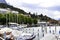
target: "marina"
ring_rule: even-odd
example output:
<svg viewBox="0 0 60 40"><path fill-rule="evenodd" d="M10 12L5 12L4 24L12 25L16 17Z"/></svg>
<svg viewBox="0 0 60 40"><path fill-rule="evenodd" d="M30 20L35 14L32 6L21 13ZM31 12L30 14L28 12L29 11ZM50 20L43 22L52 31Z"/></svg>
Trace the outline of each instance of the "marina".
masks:
<svg viewBox="0 0 60 40"><path fill-rule="evenodd" d="M60 1L58 0L0 0L0 40L60 40Z"/></svg>
<svg viewBox="0 0 60 40"><path fill-rule="evenodd" d="M33 40L35 37L35 35L29 33L25 33L21 31L15 30L17 29L14 30L10 28L4 27L6 28L1 28L0 31L0 36L1 40Z"/></svg>
<svg viewBox="0 0 60 40"><path fill-rule="evenodd" d="M60 26L46 26L46 28L47 30L46 31L44 27L41 27L41 26L39 27L20 28L19 30L18 27L17 28L15 28L12 30L12 27L8 28L8 27L5 27L5 33L7 31L7 32L12 32L13 35L16 35L14 36L16 38L17 37L18 39L15 40L18 40L18 39L20 40L21 39L21 40L26 40L24 38L26 38L27 37L27 40L29 40L28 38L30 38L30 40L34 39L33 40L44 40L45 39L45 40L48 40L49 39L50 40L50 39L53 40L54 37L54 40L59 40L59 35L60 35ZM1 28L1 29L4 29L4 28ZM31 37L28 36L30 35ZM24 36L21 36L24 35ZM49 37L47 38L47 37ZM56 28L55 27L56 27ZM9 29L10 29L10 30ZM9 30L9 31L8 31ZM2 32L2 31L1 31ZM20 35L20 36L19 36ZM46 37L46 38L45 38ZM57 37L57 38L56 38ZM22 38L22 39L21 38Z"/></svg>
<svg viewBox="0 0 60 40"><path fill-rule="evenodd" d="M60 35L59 30L60 32L60 26L56 26L56 28L55 30L55 26L47 26L46 29L47 27L47 32L46 34L45 29L43 33L42 28L43 27L36 27L28 28L24 28L24 31L22 32L31 33L33 34L37 36L36 37L34 40L43 40L41 39L45 37L47 38L44 40L51 39L46 37L49 36L52 37L54 35L55 38L55 35ZM57 38L53 39L55 40ZM28 30L28 31L27 32L27 30ZM50 36L50 34L51 34L51 35ZM47 35L48 36L46 36L46 35Z"/></svg>

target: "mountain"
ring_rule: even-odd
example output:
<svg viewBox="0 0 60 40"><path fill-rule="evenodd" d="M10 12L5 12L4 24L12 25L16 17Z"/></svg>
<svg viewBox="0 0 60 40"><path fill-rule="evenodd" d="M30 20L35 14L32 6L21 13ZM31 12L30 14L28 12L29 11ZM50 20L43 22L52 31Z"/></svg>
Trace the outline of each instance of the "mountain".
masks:
<svg viewBox="0 0 60 40"><path fill-rule="evenodd" d="M36 18L41 20L39 21L47 21L51 23L58 23L58 21L50 18L51 17L45 16L47 15L43 16L41 13L41 15L37 15L25 12L24 10L11 6L13 5L8 5L5 0L0 0L0 8L10 8L11 10L18 11L18 12L26 15L30 15L32 18Z"/></svg>
<svg viewBox="0 0 60 40"><path fill-rule="evenodd" d="M4 0L0 0L0 3L5 3L6 5L6 1Z"/></svg>
<svg viewBox="0 0 60 40"><path fill-rule="evenodd" d="M12 10L20 12L18 13L23 13L23 14L27 13L23 10L12 6L13 5L8 5L5 0L0 0L0 8L10 8Z"/></svg>

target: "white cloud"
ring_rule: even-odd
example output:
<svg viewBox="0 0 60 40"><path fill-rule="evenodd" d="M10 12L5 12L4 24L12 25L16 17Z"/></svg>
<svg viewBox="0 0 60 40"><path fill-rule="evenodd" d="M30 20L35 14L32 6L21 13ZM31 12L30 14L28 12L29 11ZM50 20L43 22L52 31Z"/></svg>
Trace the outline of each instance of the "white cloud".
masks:
<svg viewBox="0 0 60 40"><path fill-rule="evenodd" d="M37 4L41 1L37 0L22 0L22 2L32 4Z"/></svg>
<svg viewBox="0 0 60 40"><path fill-rule="evenodd" d="M47 15L47 16L57 20L60 18L60 11L53 11L45 9L42 10L41 11L40 9L39 14L42 13L43 15Z"/></svg>
<svg viewBox="0 0 60 40"><path fill-rule="evenodd" d="M21 5L22 1L21 3L21 0L6 0L7 4L8 2L9 4L17 7L17 6Z"/></svg>
<svg viewBox="0 0 60 40"><path fill-rule="evenodd" d="M56 19L60 18L60 11L55 11L54 14L54 19Z"/></svg>
<svg viewBox="0 0 60 40"><path fill-rule="evenodd" d="M16 3L18 5L22 3L34 4L37 4L42 7L49 7L57 5L60 5L60 0L5 0L11 4L15 5Z"/></svg>
<svg viewBox="0 0 60 40"><path fill-rule="evenodd" d="M52 11L52 10L44 9L45 8L53 7L53 6L60 6L60 0L6 0L7 1L7 3L10 3L11 5L14 5L15 7L17 7L26 11L26 12L31 12L34 13L35 12L36 13L37 12L38 14L41 14L41 13L55 19L57 19L60 18L60 12L59 11ZM30 4L34 4L34 5L32 5L33 7L34 5L38 5L39 7L42 7L42 8L39 8L37 7L37 9L33 9L31 7L28 6L28 7L24 7L24 6L22 6L22 4L25 5L25 4L22 3L26 3L30 5ZM43 8L43 9L42 9Z"/></svg>

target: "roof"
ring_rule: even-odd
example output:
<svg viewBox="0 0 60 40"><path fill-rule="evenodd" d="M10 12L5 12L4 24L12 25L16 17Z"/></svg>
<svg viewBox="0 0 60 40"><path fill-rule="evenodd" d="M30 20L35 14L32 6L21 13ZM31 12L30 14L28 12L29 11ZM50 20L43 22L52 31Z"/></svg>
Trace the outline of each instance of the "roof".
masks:
<svg viewBox="0 0 60 40"><path fill-rule="evenodd" d="M40 23L50 23L48 22L37 22Z"/></svg>
<svg viewBox="0 0 60 40"><path fill-rule="evenodd" d="M16 25L20 25L18 23L14 23L10 22L8 23L14 25L15 24Z"/></svg>
<svg viewBox="0 0 60 40"><path fill-rule="evenodd" d="M0 11L9 11L7 9L1 8L0 7Z"/></svg>

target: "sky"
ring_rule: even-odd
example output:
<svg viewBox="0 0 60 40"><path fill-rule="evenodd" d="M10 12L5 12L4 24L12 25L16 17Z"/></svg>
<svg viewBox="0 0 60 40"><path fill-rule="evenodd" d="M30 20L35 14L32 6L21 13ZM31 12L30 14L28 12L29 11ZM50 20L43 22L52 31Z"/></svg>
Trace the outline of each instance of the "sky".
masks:
<svg viewBox="0 0 60 40"><path fill-rule="evenodd" d="M57 20L60 19L60 0L6 0L7 3L14 6L24 10L24 11L33 13L37 13L37 15L41 14L46 15L52 18Z"/></svg>

